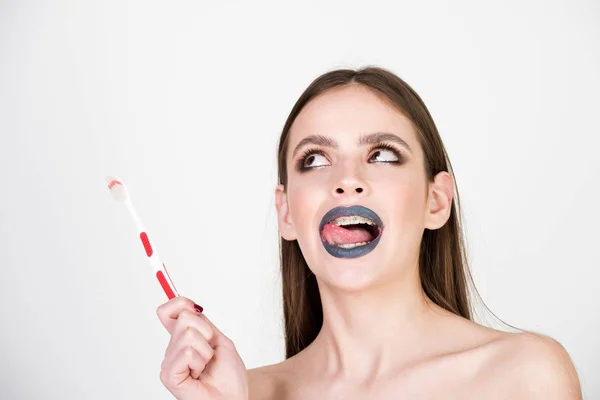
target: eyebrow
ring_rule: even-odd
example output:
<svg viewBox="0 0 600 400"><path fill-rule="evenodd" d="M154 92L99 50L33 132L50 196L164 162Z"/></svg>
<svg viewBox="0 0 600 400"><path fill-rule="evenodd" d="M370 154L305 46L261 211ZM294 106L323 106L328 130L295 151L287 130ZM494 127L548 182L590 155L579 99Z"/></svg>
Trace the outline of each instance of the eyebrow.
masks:
<svg viewBox="0 0 600 400"><path fill-rule="evenodd" d="M412 153L410 146L405 141L395 134L384 132L374 132L376 133L365 134L360 137L358 141L359 146L371 145L386 141L393 142L398 144L408 149L408 151ZM311 144L338 149L339 145L335 140L329 137L321 135L309 135L300 141L295 148L292 154L293 159L301 148L306 145Z"/></svg>

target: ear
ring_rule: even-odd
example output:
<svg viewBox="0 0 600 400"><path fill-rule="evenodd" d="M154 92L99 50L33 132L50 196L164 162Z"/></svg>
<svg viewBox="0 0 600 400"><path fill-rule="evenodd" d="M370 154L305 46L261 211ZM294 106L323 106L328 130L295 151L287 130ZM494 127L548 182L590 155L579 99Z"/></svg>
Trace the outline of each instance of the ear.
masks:
<svg viewBox="0 0 600 400"><path fill-rule="evenodd" d="M454 183L450 174L446 171L442 171L435 176L434 181L429 183L429 188L425 221L425 228L432 230L439 229L446 223L450 216L452 206L452 202L454 194Z"/></svg>
<svg viewBox="0 0 600 400"><path fill-rule="evenodd" d="M296 239L296 235L291 218L289 214L289 209L287 199L287 195L284 186L280 183L276 188L275 192L277 215L278 213L278 228L281 235L285 240L292 241Z"/></svg>

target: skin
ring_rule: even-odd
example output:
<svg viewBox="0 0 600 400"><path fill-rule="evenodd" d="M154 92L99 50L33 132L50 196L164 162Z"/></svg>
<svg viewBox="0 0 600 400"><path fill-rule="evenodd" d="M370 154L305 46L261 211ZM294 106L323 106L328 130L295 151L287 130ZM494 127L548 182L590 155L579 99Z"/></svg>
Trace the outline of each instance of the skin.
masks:
<svg viewBox="0 0 600 400"><path fill-rule="evenodd" d="M204 314L195 312L192 301L182 297L173 299L158 308L158 315L171 337L161 369L161 382L179 399L249 399L253 400L338 399L545 399L581 399L580 386L575 369L565 349L554 339L532 333L514 334L487 328L451 313L432 303L421 290L418 268L419 245L424 229L439 229L448 219L454 194L452 177L441 171L432 183L426 180L422 151L410 121L380 97L359 85L329 90L309 103L298 116L291 129L287 165L289 182L285 191L280 184L275 191L279 230L284 239L297 241L319 284L324 316L323 326L315 341L294 357L277 364L246 370L232 342L213 325ZM335 258L327 253L321 243L318 227L323 215L334 206L364 205L378 214L385 226L380 242L371 253L353 259ZM308 160L306 165L317 167L301 174L296 165L306 147L294 156L293 149L305 138L316 133L337 141L337 148L309 145L325 152ZM390 150L373 150L357 144L359 137L377 132L391 133L406 141L407 147L390 142L401 154L402 164L384 163L398 159Z"/></svg>
<svg viewBox="0 0 600 400"><path fill-rule="evenodd" d="M161 365L160 378L164 386L179 400L195 400L248 399L248 377L246 368L235 347L234 343L227 337L203 314L195 310L193 301L185 297L176 297L161 305L157 310L157 314L161 322L170 335L170 339Z"/></svg>
<svg viewBox="0 0 600 400"><path fill-rule="evenodd" d="M410 120L377 95L363 87L357 85L329 91L309 103L298 116L291 129L287 162L288 178L286 191L280 184L275 192L280 233L284 239L297 241L319 284L324 313L323 327L314 342L297 355L281 363L249 371L252 398L304 399L309 398L423 398L480 398L575 399L581 398L577 376L567 353L557 341L539 335L507 333L484 327L448 312L431 302L422 291L418 271L419 246L424 229L439 229L449 219L453 194L453 178L446 172L439 173L431 183L426 179L423 153ZM376 211L386 227L379 244L372 252L356 259L341 259L330 256L321 246L318 225L323 215L334 206L359 204ZM315 146L326 153L308 160L308 165L317 167L303 173L295 165L302 154L293 155L293 150L302 139L315 134L327 136L338 142L338 148ZM401 164L378 162L398 159L393 153L383 150L377 155L357 143L360 136L376 132L392 133L405 141L411 149L387 141L398 149L403 159Z"/></svg>

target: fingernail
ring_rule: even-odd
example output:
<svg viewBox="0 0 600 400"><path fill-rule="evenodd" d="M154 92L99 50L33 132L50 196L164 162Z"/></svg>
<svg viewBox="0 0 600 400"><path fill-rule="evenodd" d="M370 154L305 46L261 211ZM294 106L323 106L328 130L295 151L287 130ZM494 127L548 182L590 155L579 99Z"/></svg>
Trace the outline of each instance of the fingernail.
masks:
<svg viewBox="0 0 600 400"><path fill-rule="evenodd" d="M194 307L197 312L201 313L203 312L203 308L200 306L196 304L194 304Z"/></svg>

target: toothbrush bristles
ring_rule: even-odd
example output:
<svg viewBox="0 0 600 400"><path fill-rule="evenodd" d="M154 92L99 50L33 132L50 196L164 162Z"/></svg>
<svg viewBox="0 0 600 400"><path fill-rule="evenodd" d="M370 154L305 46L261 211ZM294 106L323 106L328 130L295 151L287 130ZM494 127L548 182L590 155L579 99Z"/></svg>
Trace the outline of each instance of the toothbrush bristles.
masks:
<svg viewBox="0 0 600 400"><path fill-rule="evenodd" d="M116 185L122 185L122 183L118 181L114 180L113 180L109 183L108 188L111 189Z"/></svg>
<svg viewBox="0 0 600 400"><path fill-rule="evenodd" d="M122 180L117 177L113 176L106 176L106 180L108 183L108 188L111 194L115 200L121 202L125 202L128 196L127 190Z"/></svg>

